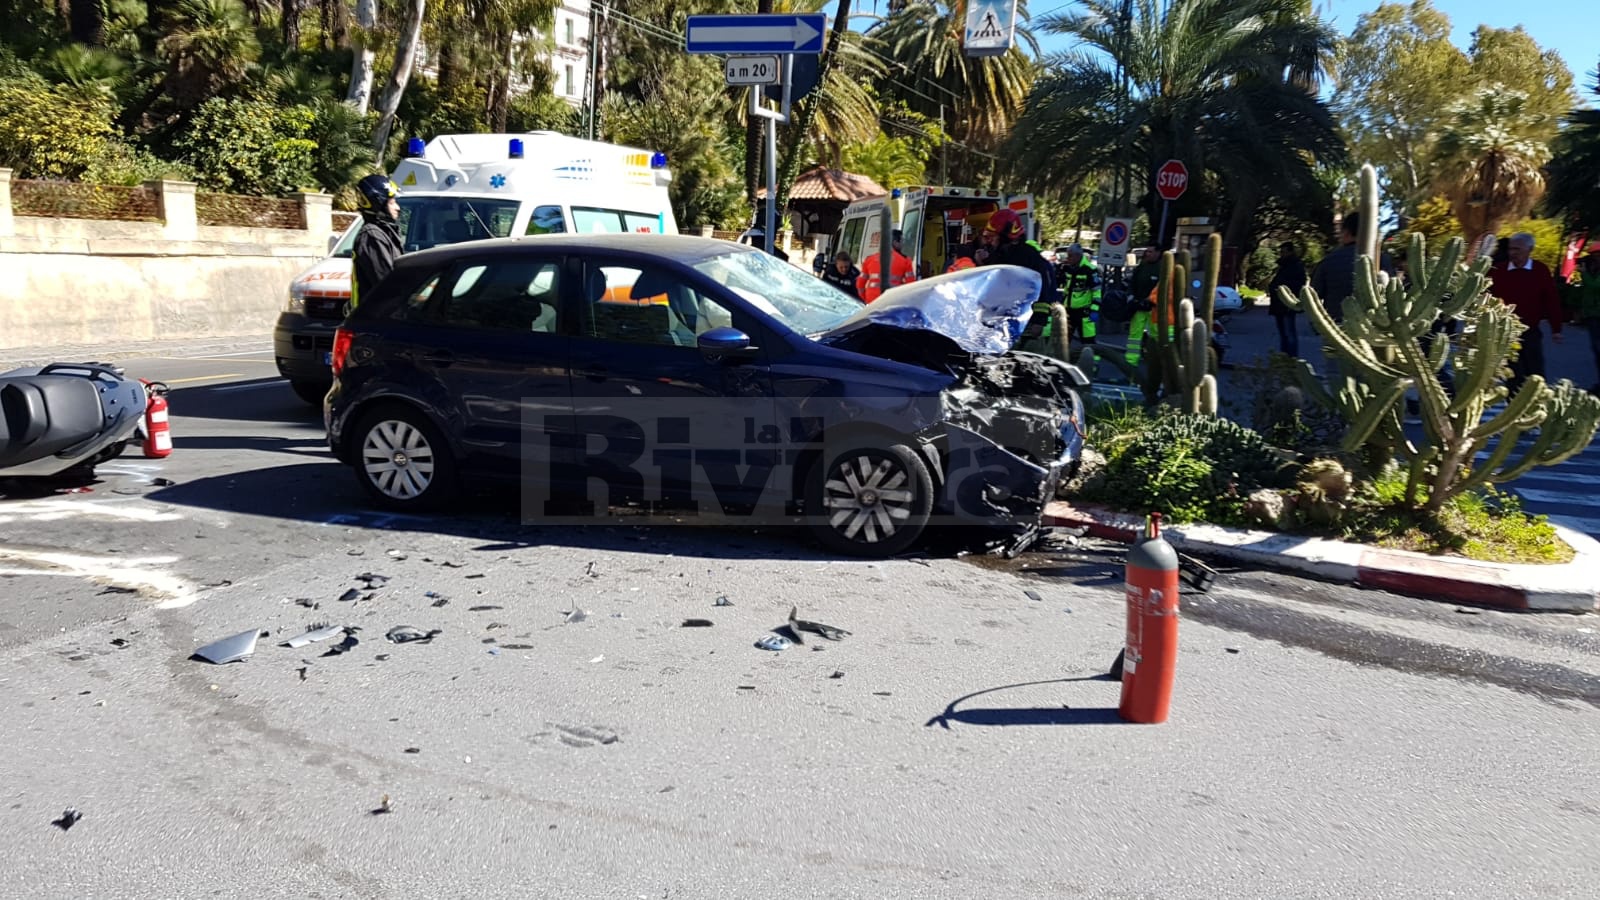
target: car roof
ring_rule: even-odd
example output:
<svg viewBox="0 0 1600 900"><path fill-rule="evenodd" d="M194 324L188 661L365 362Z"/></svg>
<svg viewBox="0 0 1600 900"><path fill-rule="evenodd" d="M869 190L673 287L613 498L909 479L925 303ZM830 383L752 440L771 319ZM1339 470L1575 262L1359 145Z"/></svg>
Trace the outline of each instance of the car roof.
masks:
<svg viewBox="0 0 1600 900"><path fill-rule="evenodd" d="M721 239L679 234L627 233L572 234L551 234L470 240L403 254L396 262L396 267L430 266L461 256L484 256L511 255L533 248L558 252L626 252L665 257L688 264L731 253L749 253L764 252L757 248Z"/></svg>

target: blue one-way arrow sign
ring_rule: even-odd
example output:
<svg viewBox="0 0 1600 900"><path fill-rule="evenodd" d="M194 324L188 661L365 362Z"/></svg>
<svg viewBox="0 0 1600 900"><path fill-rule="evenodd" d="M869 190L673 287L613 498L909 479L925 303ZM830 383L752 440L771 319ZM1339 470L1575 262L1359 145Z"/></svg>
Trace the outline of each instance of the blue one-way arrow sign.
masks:
<svg viewBox="0 0 1600 900"><path fill-rule="evenodd" d="M698 15L687 17L686 52L693 54L749 54L753 53L820 54L823 48L823 36L826 29L826 14L766 14Z"/></svg>

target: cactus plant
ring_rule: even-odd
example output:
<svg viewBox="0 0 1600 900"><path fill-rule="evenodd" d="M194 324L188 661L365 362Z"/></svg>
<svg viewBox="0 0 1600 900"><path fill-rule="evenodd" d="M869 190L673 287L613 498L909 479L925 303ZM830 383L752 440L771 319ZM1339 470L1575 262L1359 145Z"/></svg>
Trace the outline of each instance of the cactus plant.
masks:
<svg viewBox="0 0 1600 900"><path fill-rule="evenodd" d="M1216 416L1218 407L1217 362L1211 343L1211 304L1202 305L1203 313L1197 317L1194 302L1184 295L1184 287L1188 282L1188 253L1168 251L1163 254L1156 292L1156 306L1154 318L1155 351L1147 356L1149 360L1143 386L1147 399L1153 402L1162 395L1171 400L1185 412ZM1207 277L1211 298L1215 296L1215 279L1220 267L1221 237L1214 235L1215 240L1208 242ZM1160 323L1176 320L1170 334Z"/></svg>
<svg viewBox="0 0 1600 900"><path fill-rule="evenodd" d="M1376 270L1376 173L1369 164L1361 169L1363 227L1352 296L1342 300L1344 323L1336 322L1309 284L1297 296L1280 287L1279 298L1292 309L1305 312L1341 367L1331 392L1306 368L1300 381L1316 398L1337 408L1350 424L1343 449L1373 448L1378 462L1403 464L1407 470L1406 506L1435 514L1460 493L1487 485L1509 483L1538 465L1555 465L1584 450L1600 427L1600 400L1564 381L1552 388L1541 376L1530 377L1513 396L1499 379L1523 327L1515 311L1487 291L1490 259L1482 256L1469 267L1461 263L1465 242L1452 238L1438 259L1427 258L1425 237L1413 232L1407 258L1413 262L1413 283L1409 285ZM1404 432L1400 403L1413 389L1418 397L1425 440L1414 444ZM1455 319L1466 325L1452 342L1435 333L1435 323ZM1449 361L1454 364L1454 395L1447 394L1438 375ZM1518 438L1536 428L1539 434L1530 447L1512 461ZM1504 400L1504 410L1485 420L1485 411Z"/></svg>

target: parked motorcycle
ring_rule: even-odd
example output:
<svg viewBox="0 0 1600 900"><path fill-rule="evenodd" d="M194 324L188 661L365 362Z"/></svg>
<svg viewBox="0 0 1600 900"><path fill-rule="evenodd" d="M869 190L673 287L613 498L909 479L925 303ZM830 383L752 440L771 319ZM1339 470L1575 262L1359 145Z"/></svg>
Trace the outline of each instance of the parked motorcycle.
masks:
<svg viewBox="0 0 1600 900"><path fill-rule="evenodd" d="M0 479L51 478L91 480L96 466L120 455L143 423L148 397L144 384L126 377L122 368L99 362L78 363L57 363L35 368L19 368L0 374Z"/></svg>

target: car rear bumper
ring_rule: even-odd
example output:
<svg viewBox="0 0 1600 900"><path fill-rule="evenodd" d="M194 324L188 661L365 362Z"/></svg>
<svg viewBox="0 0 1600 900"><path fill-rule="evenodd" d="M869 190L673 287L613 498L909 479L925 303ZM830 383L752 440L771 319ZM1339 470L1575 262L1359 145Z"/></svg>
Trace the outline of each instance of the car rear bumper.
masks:
<svg viewBox="0 0 1600 900"><path fill-rule="evenodd" d="M302 314L285 312L280 315L274 330L274 354L279 374L292 381L331 383L332 375L330 368L334 334L340 325L340 321L310 318Z"/></svg>

